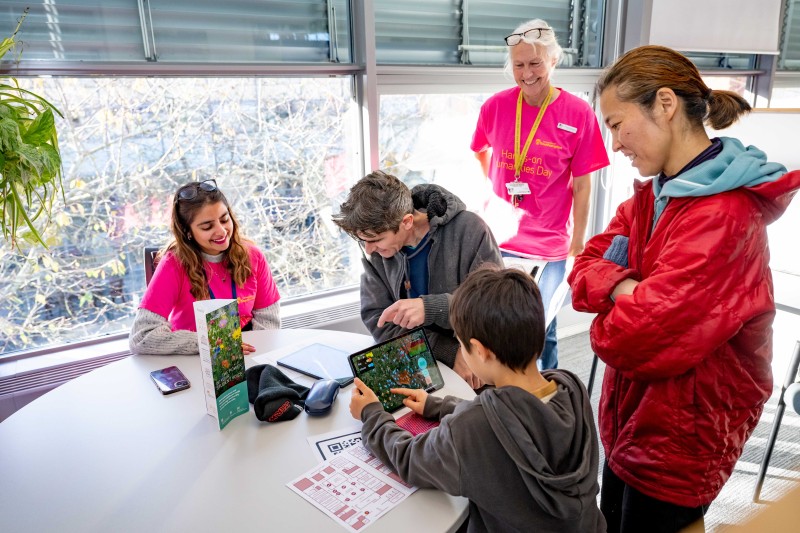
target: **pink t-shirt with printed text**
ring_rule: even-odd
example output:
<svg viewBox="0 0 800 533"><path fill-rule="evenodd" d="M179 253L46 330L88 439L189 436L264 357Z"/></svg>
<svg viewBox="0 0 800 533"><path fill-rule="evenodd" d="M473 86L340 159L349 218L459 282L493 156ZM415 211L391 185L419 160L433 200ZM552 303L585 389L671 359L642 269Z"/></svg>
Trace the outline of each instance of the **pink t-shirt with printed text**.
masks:
<svg viewBox="0 0 800 533"><path fill-rule="evenodd" d="M189 277L174 255L168 252L159 262L139 307L165 317L170 323L173 331L180 330L197 331L193 306L195 299L191 294ZM280 296L264 256L255 246L247 245L249 252L252 272L245 282L243 286L237 286L237 297L239 304L240 321L243 327L252 320L253 309L262 309L268 307L279 300ZM232 299L231 274L225 271L223 264L203 261L209 276L209 285L215 297L219 299Z"/></svg>
<svg viewBox="0 0 800 533"><path fill-rule="evenodd" d="M567 257L572 235L572 225L573 177L585 175L609 165L609 160L595 114L586 102L562 89L560 95L548 106L527 154L519 179L528 184L532 194L524 195L519 205L520 217L516 234L500 244L502 249L545 260L561 260ZM495 195L506 201L511 201L505 184L514 181L514 144L516 108L520 87L514 87L491 96L482 106L470 148L476 153L492 147L489 175ZM523 148L540 108L523 103L520 144Z"/></svg>

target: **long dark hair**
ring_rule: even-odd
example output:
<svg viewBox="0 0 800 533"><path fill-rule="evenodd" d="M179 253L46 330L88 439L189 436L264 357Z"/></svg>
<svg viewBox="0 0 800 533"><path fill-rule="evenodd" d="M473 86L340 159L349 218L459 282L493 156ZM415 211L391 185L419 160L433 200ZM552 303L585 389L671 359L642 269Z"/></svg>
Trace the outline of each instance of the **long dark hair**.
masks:
<svg viewBox="0 0 800 533"><path fill-rule="evenodd" d="M173 238L164 251L169 251L176 257L188 275L191 285L191 293L198 301L210 298L200 247L195 240L189 238L191 234L191 225L198 212L205 206L222 202L227 209L233 225L233 230L228 249L224 252L225 256L224 261L227 269L237 286L243 285L252 272L248 248L243 244L248 241L239 234L239 224L225 196L218 188L208 191L200 187L200 182L190 182L180 187L174 195L171 222ZM181 192L191 188L196 188L196 196L190 199L181 198Z"/></svg>

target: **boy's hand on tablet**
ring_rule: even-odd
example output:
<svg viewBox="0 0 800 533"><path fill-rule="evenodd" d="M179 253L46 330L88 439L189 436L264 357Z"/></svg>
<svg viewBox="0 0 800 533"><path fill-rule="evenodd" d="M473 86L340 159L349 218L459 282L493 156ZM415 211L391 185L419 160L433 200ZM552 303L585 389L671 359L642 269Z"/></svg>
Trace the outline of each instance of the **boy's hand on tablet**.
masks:
<svg viewBox="0 0 800 533"><path fill-rule="evenodd" d="M354 387L351 398L350 407L349 406L351 414L356 420L361 420L361 414L364 407L369 404L375 402L379 402L378 398L372 390L358 378L354 378Z"/></svg>
<svg viewBox="0 0 800 533"><path fill-rule="evenodd" d="M393 388L389 391L396 394L401 394L406 396L402 403L409 408L415 413L422 416L425 404L428 394L425 390L421 389Z"/></svg>

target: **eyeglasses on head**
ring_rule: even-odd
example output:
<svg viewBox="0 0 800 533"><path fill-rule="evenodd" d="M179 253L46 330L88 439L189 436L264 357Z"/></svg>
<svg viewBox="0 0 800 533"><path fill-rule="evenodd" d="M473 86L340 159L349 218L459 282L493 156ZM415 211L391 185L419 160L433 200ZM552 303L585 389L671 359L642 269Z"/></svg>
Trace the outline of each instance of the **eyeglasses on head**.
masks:
<svg viewBox="0 0 800 533"><path fill-rule="evenodd" d="M520 43L524 39L532 40L539 39L543 31L553 31L552 28L533 28L521 33L513 33L505 37L505 41L508 46L514 46Z"/></svg>

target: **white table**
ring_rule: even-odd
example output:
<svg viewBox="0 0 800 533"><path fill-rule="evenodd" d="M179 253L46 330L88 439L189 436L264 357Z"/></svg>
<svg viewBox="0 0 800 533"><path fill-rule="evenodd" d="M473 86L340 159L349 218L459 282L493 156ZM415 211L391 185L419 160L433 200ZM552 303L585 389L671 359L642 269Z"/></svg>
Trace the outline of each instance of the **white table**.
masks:
<svg viewBox="0 0 800 533"><path fill-rule="evenodd" d="M233 420L224 430L218 431L215 420L205 413L198 356L132 356L74 379L38 399L0 423L0 530L5 532L172 531L319 531L345 531L342 527L284 485L318 463L306 437L360 425L348 414L352 385L342 390L330 415L314 418L302 413L295 420L271 424L258 421L252 411ZM424 525L425 531L453 531L467 514L467 501L435 490L418 490L398 507L379 519L368 531L408 533L411 524ZM248 357L248 366L279 357L304 345L319 342L351 352L373 344L369 336L322 330L282 330L245 333L244 339L257 347L256 355ZM193 383L190 389L162 397L150 379L149 371L176 364ZM475 395L468 385L449 368L440 364L446 387L436 395L453 394L467 399ZM283 369L292 379L310 385L312 380L290 370Z"/></svg>

